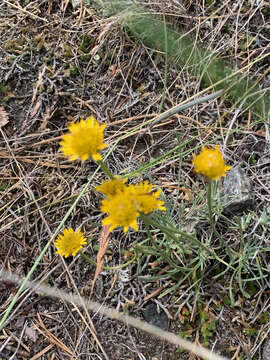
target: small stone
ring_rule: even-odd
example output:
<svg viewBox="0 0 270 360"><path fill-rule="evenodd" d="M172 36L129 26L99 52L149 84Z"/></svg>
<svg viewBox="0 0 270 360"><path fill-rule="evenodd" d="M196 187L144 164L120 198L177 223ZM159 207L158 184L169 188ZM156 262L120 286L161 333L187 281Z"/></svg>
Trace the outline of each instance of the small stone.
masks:
<svg viewBox="0 0 270 360"><path fill-rule="evenodd" d="M226 214L237 214L252 207L254 202L251 193L251 183L244 171L239 164L226 173L226 177L223 181L222 188L220 195L220 199L223 206L223 212Z"/></svg>
<svg viewBox="0 0 270 360"><path fill-rule="evenodd" d="M163 311L158 312L156 304L152 303L146 306L142 314L145 321L152 325L156 326L162 329L163 330L167 331L169 327L169 320L165 312Z"/></svg>

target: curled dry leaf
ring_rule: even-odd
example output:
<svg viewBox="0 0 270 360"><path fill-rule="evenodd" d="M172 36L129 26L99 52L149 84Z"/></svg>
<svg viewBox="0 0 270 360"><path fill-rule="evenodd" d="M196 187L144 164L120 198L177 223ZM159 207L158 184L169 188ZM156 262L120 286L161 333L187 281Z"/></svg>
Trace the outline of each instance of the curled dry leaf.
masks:
<svg viewBox="0 0 270 360"><path fill-rule="evenodd" d="M6 111L5 111L3 107L0 107L0 128L1 128L6 125L9 121L8 119L8 115Z"/></svg>
<svg viewBox="0 0 270 360"><path fill-rule="evenodd" d="M104 226L101 232L99 242L100 240L100 247L97 256L97 265L93 281L92 283L90 296L91 298L94 288L95 284L100 273L102 269L102 267L104 260L104 256L108 247L109 241L109 235L110 233L109 226Z"/></svg>

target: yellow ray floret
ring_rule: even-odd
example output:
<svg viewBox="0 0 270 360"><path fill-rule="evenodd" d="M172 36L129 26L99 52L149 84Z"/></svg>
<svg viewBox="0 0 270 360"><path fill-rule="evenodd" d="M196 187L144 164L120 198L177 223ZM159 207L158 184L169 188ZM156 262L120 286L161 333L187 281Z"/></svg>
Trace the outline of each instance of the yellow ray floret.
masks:
<svg viewBox="0 0 270 360"><path fill-rule="evenodd" d="M78 123L74 123L69 126L68 125L69 133L62 136L62 140L60 143L63 154L69 157L69 160L82 159L80 160L84 161L91 158L95 161L103 159L99 152L103 149L108 145L103 143L104 137L104 130L107 125L101 125L91 116L85 120L81 119Z"/></svg>
<svg viewBox="0 0 270 360"><path fill-rule="evenodd" d="M103 221L103 225L109 225L111 230L117 227L123 227L125 232L127 232L129 227L134 228L137 232L138 228L137 220L139 213L136 208L136 206L132 198L128 196L126 196L125 192L120 192L112 197L108 199L103 199L101 205L101 211L109 215Z"/></svg>
<svg viewBox="0 0 270 360"><path fill-rule="evenodd" d="M102 190L109 198L102 200L101 207L101 211L109 215L103 220L103 225L109 225L111 230L117 227L123 227L126 233L130 227L138 231L138 225L137 220L141 213L148 214L156 210L166 210L163 205L163 201L156 199L160 196L160 191L152 192L153 185L149 184L148 181L140 183L136 185L132 185L126 186L122 181L122 184L118 182L116 188L119 190L112 192L109 188L112 184L115 185L115 180L109 180L106 185L101 184ZM112 185L113 190L116 189Z"/></svg>
<svg viewBox="0 0 270 360"><path fill-rule="evenodd" d="M68 228L63 230L63 235L59 235L55 242L55 246L58 250L57 253L65 257L67 257L71 255L75 256L80 249L87 243L86 239L81 231L79 230L75 232L72 228Z"/></svg>
<svg viewBox="0 0 270 360"><path fill-rule="evenodd" d="M104 181L102 181L102 184L96 187L96 190L106 195L107 197L114 196L119 192L123 192L127 187L125 184L127 180L127 178L122 180L119 178L115 178L115 179Z"/></svg>
<svg viewBox="0 0 270 360"><path fill-rule="evenodd" d="M204 176L212 180L218 180L222 176L226 176L226 172L232 167L226 165L221 152L218 145L215 149L208 149L203 146L201 152L198 156L193 154L193 163L195 172L199 173Z"/></svg>
<svg viewBox="0 0 270 360"><path fill-rule="evenodd" d="M133 198L135 202L137 208L139 212L141 212L145 214L148 214L156 210L161 210L163 211L167 209L162 205L165 203L157 198L160 196L161 191L159 190L155 192L152 192L154 186L147 181L134 185L130 185L128 189L130 194Z"/></svg>

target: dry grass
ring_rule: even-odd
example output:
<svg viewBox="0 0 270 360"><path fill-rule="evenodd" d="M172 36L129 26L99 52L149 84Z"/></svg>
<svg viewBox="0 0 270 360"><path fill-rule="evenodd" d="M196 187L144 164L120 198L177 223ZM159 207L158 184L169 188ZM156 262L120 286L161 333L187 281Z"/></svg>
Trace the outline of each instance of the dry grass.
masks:
<svg viewBox="0 0 270 360"><path fill-rule="evenodd" d="M252 238L255 245L269 247L269 220L263 221L269 215L270 185L269 123L257 119L252 112L236 108L224 97L194 107L173 116L145 132L137 126L200 92L200 80L170 63L167 70L163 54L155 51L134 40L129 32L119 25L116 17L108 18L96 8L81 5L76 11L68 0L57 1L45 0L29 1L3 0L0 5L1 20L0 31L0 121L4 110L9 122L1 128L0 151L1 160L0 201L1 244L0 249L0 265L12 273L25 276L73 202L97 167L93 162L70 163L59 153L59 138L66 129L67 123L92 114L100 121L107 123L107 140L112 146L119 137L123 139L108 158L109 168L115 173L133 173L136 180L149 177L161 187L175 210L172 214L173 220L188 225L205 202L205 188L201 180L193 173L191 165L192 153L202 144L221 144L231 165L241 163L252 182L255 204L250 221L246 227L244 241ZM153 301L165 311L171 320L170 331L181 334L198 344L208 341L211 350L233 359L262 359L262 344L269 327L269 280L265 279L264 286L249 288L251 298L246 298L234 287L236 305L231 307L228 291L229 273L214 283L210 271L195 275L166 296L158 298L162 291L175 283L169 276L144 283L139 277L155 276L154 259L149 256L141 258L140 267L135 265L115 272L103 271L96 284L93 300L139 317L147 301ZM70 359L74 353L78 359L190 359L192 355L177 352L176 348L140 331L96 313L92 314L71 304L56 301L41 293L27 290L19 297L18 305L1 333L1 359ZM152 12L166 12L168 21L189 33L197 42L213 49L232 66L239 68L270 51L270 8L266 2L245 1L237 2L229 0L222 4L218 1L183 1L181 6L176 0L151 2L145 1L139 3ZM95 269L80 257L64 260L55 255L55 250L52 245L33 274L33 279L89 298ZM101 215L99 211L100 195L93 189L103 178L99 172L64 225L76 228L81 226L90 241L86 252L95 259L97 252ZM122 263L133 245L144 239L144 232L124 234L120 231L115 231L105 258L106 265L116 266ZM269 57L253 66L249 74L255 80L260 80L265 88L270 87L270 78L266 71L269 66ZM0 314L6 310L17 289L16 285L1 279ZM222 236L236 250L240 241L239 229L232 220L231 225L222 230ZM163 161L158 159L178 145L178 141L185 144L180 154L174 154ZM149 161L153 162L150 169L143 168ZM166 93L162 109L159 104Z"/></svg>

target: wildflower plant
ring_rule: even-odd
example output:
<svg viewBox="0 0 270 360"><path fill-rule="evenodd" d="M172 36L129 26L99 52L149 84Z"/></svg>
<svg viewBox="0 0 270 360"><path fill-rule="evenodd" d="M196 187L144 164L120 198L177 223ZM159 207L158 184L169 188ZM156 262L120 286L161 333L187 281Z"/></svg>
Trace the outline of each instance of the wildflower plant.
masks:
<svg viewBox="0 0 270 360"><path fill-rule="evenodd" d="M111 173L102 157L101 151L108 145L104 143L104 133L105 125L100 125L94 118L90 117L68 127L70 133L64 134L60 144L63 154L71 160L79 159L83 161L90 159L96 161L107 177L95 189L104 195L100 205L100 211L105 214L101 224L109 232L119 228L126 233L130 230L139 231L139 218L142 222L142 232L147 235L144 240L139 243L134 243L128 251L130 255L126 263L113 267L103 265L103 260L97 263L82 250L87 241L85 237L79 230L75 233L71 228L64 230L54 243L59 254L66 257L80 253L83 258L99 269L115 270L129 265L137 261L137 274L139 275L144 262L149 256L155 259L152 271L161 270L166 263L169 269L165 275L154 275L151 279L156 280L169 276L176 283L163 292L160 297L164 296L175 289L186 281L192 282L194 287L200 280L200 275L209 270L208 266L212 261L222 267L215 277L219 277L229 270L233 271L233 277L237 276L242 293L248 297L240 276L245 267L249 269L249 261L241 261L241 269L238 268L240 262L238 253L231 249L217 230L214 218L213 203L213 189L217 188L216 183L221 177L225 177L227 172L232 167L226 164L219 147L212 148L203 146L201 152L193 155L193 164L195 172L206 178L208 190L207 202L208 216L211 233L205 238L198 238L197 233L187 232L180 219L175 219L172 211L161 197L161 191L147 181L143 181L136 184L129 183L128 178ZM230 284L231 300L233 304L232 284ZM149 278L140 277L148 282ZM100 249L103 255L106 249ZM196 199L193 205L196 206Z"/></svg>
<svg viewBox="0 0 270 360"><path fill-rule="evenodd" d="M215 149L207 148L204 145L200 154L198 155L193 154L193 159L194 171L202 175L207 178L208 182L208 195L207 199L209 219L212 230L213 233L220 239L223 244L227 247L227 245L219 234L216 229L215 223L213 219L212 200L212 194L213 190L212 181L214 180L218 180L222 177L226 177L226 172L231 169L231 166L226 165L222 154L218 145Z"/></svg>
<svg viewBox="0 0 270 360"><path fill-rule="evenodd" d="M126 263L114 267L103 266L103 262L96 262L87 255L83 249L86 242L84 235L79 231L75 233L72 229L64 230L55 243L59 254L64 256L75 255L79 252L84 259L99 269L115 270L129 265L137 261L137 274L139 275L144 262L149 256L155 259L152 272L161 271L166 263L169 269L165 275L154 275L151 279L156 280L169 276L176 283L163 292L160 297L164 296L175 289L186 281L196 284L200 279L200 274L208 270L209 263L214 262L221 270L216 274L215 278L219 277L229 270L233 272L233 277L237 275L241 291L246 296L247 294L241 279L241 275L244 270L243 265L248 269L249 261L241 262L241 269L237 268L240 262L238 253L231 248L219 233L216 227L213 208L213 190L217 188L216 183L221 177L225 177L231 166L227 165L218 145L214 148L203 146L201 152L193 155L193 164L195 172L206 178L208 191L207 195L208 222L211 230L206 237L200 238L196 232L188 232L179 218L175 219L173 213L161 197L161 191L147 181L143 181L136 184L129 183L127 176L122 177L117 174L112 174L102 157L101 151L108 145L104 143L104 133L105 125L100 125L94 118L90 117L68 127L70 133L64 134L60 144L63 154L71 160L79 159L83 161L90 159L96 161L106 176L95 189L104 195L100 205L100 210L104 215L102 225L109 233L116 229L120 228L126 233L130 230L138 232L140 228L146 236L144 240L139 243L135 242L128 251L130 255ZM105 254L105 249L100 247L99 258L100 253ZM231 300L233 304L232 290L230 285ZM140 277L148 282L149 278ZM138 226L141 219L142 227Z"/></svg>
<svg viewBox="0 0 270 360"><path fill-rule="evenodd" d="M127 178L112 174L102 159L101 151L108 145L103 143L105 125L101 125L94 119L90 117L91 121L81 120L78 127L70 125L68 134L63 135L61 143L61 149L64 155L71 159L84 161L92 158L99 166L72 205L43 249L21 285L0 322L0 326L4 323L22 291L44 255L83 194L84 193L100 167L110 180L104 180L96 189L105 195L101 203L101 211L107 214L102 224L110 227L110 231L121 226L125 232L130 228L139 231L138 218L142 219L147 230L143 232L147 237L139 243L134 243L127 253L126 263L115 266L104 266L100 263L96 262L85 253L83 247L87 242L86 236L79 230L75 231L71 228L64 230L54 243L59 254L65 257L79 253L86 261L100 269L109 270L117 270L137 262L137 274L139 275L145 260L149 263L149 256L156 260L152 263L152 270L153 276L145 278L145 281L154 281L169 277L171 285L158 296L162 297L181 286L184 282L189 281L191 286L197 286L201 279L209 274L208 264L213 263L217 272L215 276L211 275L214 280L222 276L229 270L233 273L229 286L230 298L233 305L233 288L234 284L238 285L243 295L249 297L246 288L250 282L256 282L261 285L269 275L269 270L262 257L266 252L270 252L270 247L257 246L253 241L251 246L242 238L240 251L232 250L221 241L221 247L212 242L214 234L218 240L222 239L215 228L212 214L212 185L219 177L224 176L229 168L225 163L219 152L219 148L214 149L214 154L204 148L202 152L207 159L206 154L211 154L211 161L200 163L201 156L194 155L193 162L196 171L208 176L208 180L212 175L216 180L211 179L208 183L208 201L209 217L213 230L211 235L207 238L197 238L193 231L187 231L182 225L178 211L176 218L169 203L165 203L159 198L161 194L160 190L154 191L154 186L145 181L135 185L129 184ZM239 221L237 225L242 237L244 230L243 223ZM200 194L196 194L194 201L194 206L198 205ZM186 142L167 153L181 149ZM87 129L87 141L82 130ZM264 223L264 219L258 219L258 223ZM76 139L82 135L83 141ZM155 210L162 210L162 215ZM211 172L207 167L211 166ZM241 278L244 273L245 279ZM202 98L201 102L207 100ZM98 139L94 138L94 133ZM164 274L164 264L166 270ZM146 166L150 167L151 163Z"/></svg>
<svg viewBox="0 0 270 360"><path fill-rule="evenodd" d="M103 143L105 125L101 125L92 117L85 120L81 119L79 123L71 124L68 128L70 133L64 134L60 143L63 154L69 157L69 161L78 159L84 161L90 158L98 163L105 173L109 178L109 180L103 180L101 185L97 186L97 190L106 196L101 202L100 210L107 215L101 223L105 226L109 226L109 232L121 226L126 233L131 228L138 231L138 219L142 214L147 215L157 210L165 211L164 202L159 199L161 190L153 191L153 185L147 181L134 185L127 185L127 178L121 179L121 177L112 174L104 162L103 163L100 151L108 145ZM56 240L55 245L59 251L56 252L64 256L75 255L82 247L86 243L85 239L80 231L76 233L71 229L66 229Z"/></svg>

